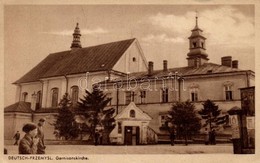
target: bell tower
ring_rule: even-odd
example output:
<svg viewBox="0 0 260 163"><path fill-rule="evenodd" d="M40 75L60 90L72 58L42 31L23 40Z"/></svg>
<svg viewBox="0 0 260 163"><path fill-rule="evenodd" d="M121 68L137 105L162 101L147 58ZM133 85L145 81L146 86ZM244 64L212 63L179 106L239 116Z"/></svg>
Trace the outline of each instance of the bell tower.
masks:
<svg viewBox="0 0 260 163"><path fill-rule="evenodd" d="M82 48L80 40L81 35L80 32L79 25L77 22L73 35L73 40L71 45L71 49L80 48Z"/></svg>
<svg viewBox="0 0 260 163"><path fill-rule="evenodd" d="M198 17L196 13L196 23L194 29L191 30L191 36L187 39L189 39L189 50L190 50L188 54L187 53L188 58L187 56L188 63L188 67L194 67L198 68L199 67L205 63L210 59L208 59L208 55L206 52L206 39L203 35L203 30L201 30L198 26Z"/></svg>

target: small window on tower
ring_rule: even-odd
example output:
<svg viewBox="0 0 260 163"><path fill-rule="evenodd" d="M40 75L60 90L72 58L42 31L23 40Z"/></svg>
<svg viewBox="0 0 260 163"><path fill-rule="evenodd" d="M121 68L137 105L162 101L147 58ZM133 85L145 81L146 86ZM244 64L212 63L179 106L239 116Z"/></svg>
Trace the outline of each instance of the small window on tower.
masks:
<svg viewBox="0 0 260 163"><path fill-rule="evenodd" d="M193 42L193 46L195 49L196 45L196 42Z"/></svg>
<svg viewBox="0 0 260 163"><path fill-rule="evenodd" d="M202 41L201 45L203 49L204 47L204 43Z"/></svg>
<svg viewBox="0 0 260 163"><path fill-rule="evenodd" d="M132 60L134 61L132 62L136 62L136 58L134 56Z"/></svg>

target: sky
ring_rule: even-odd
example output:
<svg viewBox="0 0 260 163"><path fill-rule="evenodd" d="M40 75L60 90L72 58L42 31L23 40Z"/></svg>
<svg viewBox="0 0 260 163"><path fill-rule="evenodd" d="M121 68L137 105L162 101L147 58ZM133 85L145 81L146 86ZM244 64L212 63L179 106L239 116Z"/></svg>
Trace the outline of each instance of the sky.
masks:
<svg viewBox="0 0 260 163"><path fill-rule="evenodd" d="M195 24L196 10L198 15L198 24L207 39L206 44L209 62L220 64L222 56L232 56L232 60L239 60L239 69L246 69L255 70L255 21L254 5L4 5L4 86L5 96L4 105L7 106L14 103L15 99L16 87L12 84L30 70L51 53L62 51L69 50L72 40L72 34L78 21L82 36L81 41L82 47L86 47L125 39L136 38L140 44L147 61L154 61L154 69L161 69L163 64L163 60L168 60L168 68L187 66L186 56L189 51L188 39Z"/></svg>

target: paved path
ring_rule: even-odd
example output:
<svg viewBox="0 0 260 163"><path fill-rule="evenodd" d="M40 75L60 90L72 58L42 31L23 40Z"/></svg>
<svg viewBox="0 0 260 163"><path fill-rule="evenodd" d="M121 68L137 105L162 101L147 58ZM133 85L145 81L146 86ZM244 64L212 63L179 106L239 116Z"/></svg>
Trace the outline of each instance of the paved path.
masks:
<svg viewBox="0 0 260 163"><path fill-rule="evenodd" d="M82 145L47 145L46 152L48 154L194 154L213 153L211 154L218 153L223 153L232 154L233 152L233 148L232 144L207 145L197 144L192 144L187 146L178 144L174 146L166 145L160 145L126 146L104 146ZM8 145L4 147L8 149L8 154L17 154L18 152L18 146L10 145Z"/></svg>

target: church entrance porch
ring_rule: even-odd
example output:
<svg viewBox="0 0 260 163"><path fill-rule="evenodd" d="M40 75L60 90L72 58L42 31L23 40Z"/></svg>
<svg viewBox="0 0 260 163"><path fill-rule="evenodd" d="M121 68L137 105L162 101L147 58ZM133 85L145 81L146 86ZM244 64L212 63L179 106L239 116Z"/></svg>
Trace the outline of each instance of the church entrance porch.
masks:
<svg viewBox="0 0 260 163"><path fill-rule="evenodd" d="M127 145L139 145L140 133L140 128L137 126L125 126L125 140L124 144Z"/></svg>
<svg viewBox="0 0 260 163"><path fill-rule="evenodd" d="M151 120L151 117L146 113L145 113L132 102L129 105L121 111L115 118L116 124L115 128L112 131L109 136L110 137L110 141L112 144L131 145L147 144L151 142L157 142L157 136L155 132L151 129L150 130L149 124Z"/></svg>

